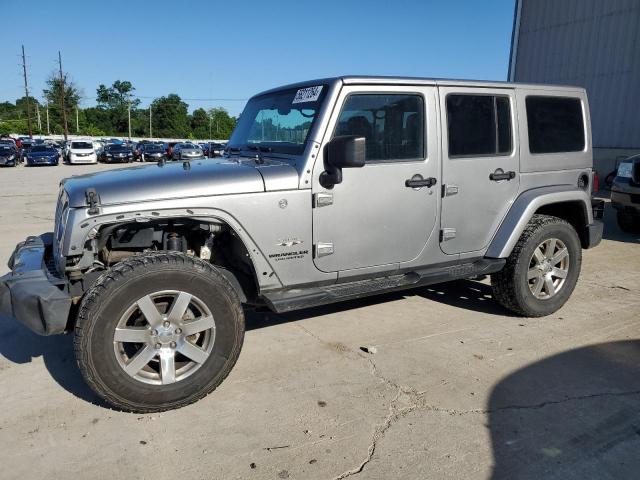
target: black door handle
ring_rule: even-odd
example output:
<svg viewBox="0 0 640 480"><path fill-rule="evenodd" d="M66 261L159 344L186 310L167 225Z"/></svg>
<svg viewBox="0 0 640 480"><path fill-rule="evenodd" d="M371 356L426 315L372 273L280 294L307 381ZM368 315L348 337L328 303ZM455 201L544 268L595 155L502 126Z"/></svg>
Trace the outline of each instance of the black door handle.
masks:
<svg viewBox="0 0 640 480"><path fill-rule="evenodd" d="M490 180L495 181L507 180L508 181L514 178L515 178L516 174L514 171L503 172L501 169L497 169L495 172L490 174L489 177Z"/></svg>
<svg viewBox="0 0 640 480"><path fill-rule="evenodd" d="M420 176L414 176L414 178L405 180L405 186L411 188L430 187L434 186L437 182L436 178L430 177L425 179Z"/></svg>

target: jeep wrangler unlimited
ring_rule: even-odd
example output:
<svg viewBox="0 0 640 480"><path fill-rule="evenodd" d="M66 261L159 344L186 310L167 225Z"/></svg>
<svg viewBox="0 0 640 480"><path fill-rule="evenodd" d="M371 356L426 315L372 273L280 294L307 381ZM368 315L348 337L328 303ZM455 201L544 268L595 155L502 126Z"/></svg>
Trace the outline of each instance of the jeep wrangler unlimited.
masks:
<svg viewBox="0 0 640 480"><path fill-rule="evenodd" d="M266 91L249 100L222 158L134 167L66 179L61 182L53 232L28 238L17 246L9 262L10 273L0 279L0 310L42 335L74 332L77 363L89 386L115 408L145 413L174 408L194 402L216 388L230 372L240 353L244 335L243 305L265 305L277 313L381 293L490 274L495 300L517 314L534 317L555 313L570 297L580 274L582 251L601 241L602 224L594 219L590 193L593 173L589 108L583 88L404 78L341 77L306 82Z"/></svg>

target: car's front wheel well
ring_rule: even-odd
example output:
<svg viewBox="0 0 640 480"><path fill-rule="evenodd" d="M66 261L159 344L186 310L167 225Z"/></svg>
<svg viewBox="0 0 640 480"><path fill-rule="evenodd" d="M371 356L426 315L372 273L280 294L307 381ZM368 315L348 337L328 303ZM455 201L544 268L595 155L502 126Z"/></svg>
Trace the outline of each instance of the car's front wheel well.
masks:
<svg viewBox="0 0 640 480"><path fill-rule="evenodd" d="M242 240L230 226L223 222L205 222L191 218L172 218L138 222L140 221L106 225L99 229L94 238L87 245L92 245L97 263L109 268L130 257L144 253L162 251L177 251L207 261L221 270L229 278L234 277L236 281L231 282L236 289L240 289L239 296L248 303L254 303L258 292L256 271L247 249Z"/></svg>
<svg viewBox="0 0 640 480"><path fill-rule="evenodd" d="M549 204L541 206L534 214L553 216L565 220L575 229L579 236L583 248L587 248L589 241L587 234L586 227L588 223L588 214L584 202L578 200L576 201L568 201Z"/></svg>

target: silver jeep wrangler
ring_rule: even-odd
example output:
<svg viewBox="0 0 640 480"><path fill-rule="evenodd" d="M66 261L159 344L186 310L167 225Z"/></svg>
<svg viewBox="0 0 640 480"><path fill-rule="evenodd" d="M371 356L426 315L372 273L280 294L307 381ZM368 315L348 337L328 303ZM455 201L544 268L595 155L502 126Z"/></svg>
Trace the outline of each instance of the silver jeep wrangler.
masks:
<svg viewBox="0 0 640 480"><path fill-rule="evenodd" d="M70 178L61 183L54 232L30 238L18 245L9 262L11 272L0 279L0 310L42 335L74 331L77 362L88 385L111 405L128 411L147 412L176 408L194 402L216 388L229 373L240 353L244 334L243 306L266 306L277 313L429 284L490 274L495 300L515 313L536 318L558 311L571 295L580 273L582 250L599 244L603 225L594 219L591 190L593 172L589 110L585 91L579 88L407 78L345 77L311 81L270 90L253 97L247 104L222 158L148 165Z"/></svg>

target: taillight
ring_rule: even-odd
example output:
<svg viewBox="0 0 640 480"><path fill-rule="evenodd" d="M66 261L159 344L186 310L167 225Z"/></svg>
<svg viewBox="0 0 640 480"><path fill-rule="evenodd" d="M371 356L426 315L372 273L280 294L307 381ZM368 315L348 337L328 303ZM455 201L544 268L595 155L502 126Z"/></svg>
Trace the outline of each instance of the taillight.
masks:
<svg viewBox="0 0 640 480"><path fill-rule="evenodd" d="M597 193L599 190L599 177L597 172L595 171L593 172L592 189L592 193Z"/></svg>

